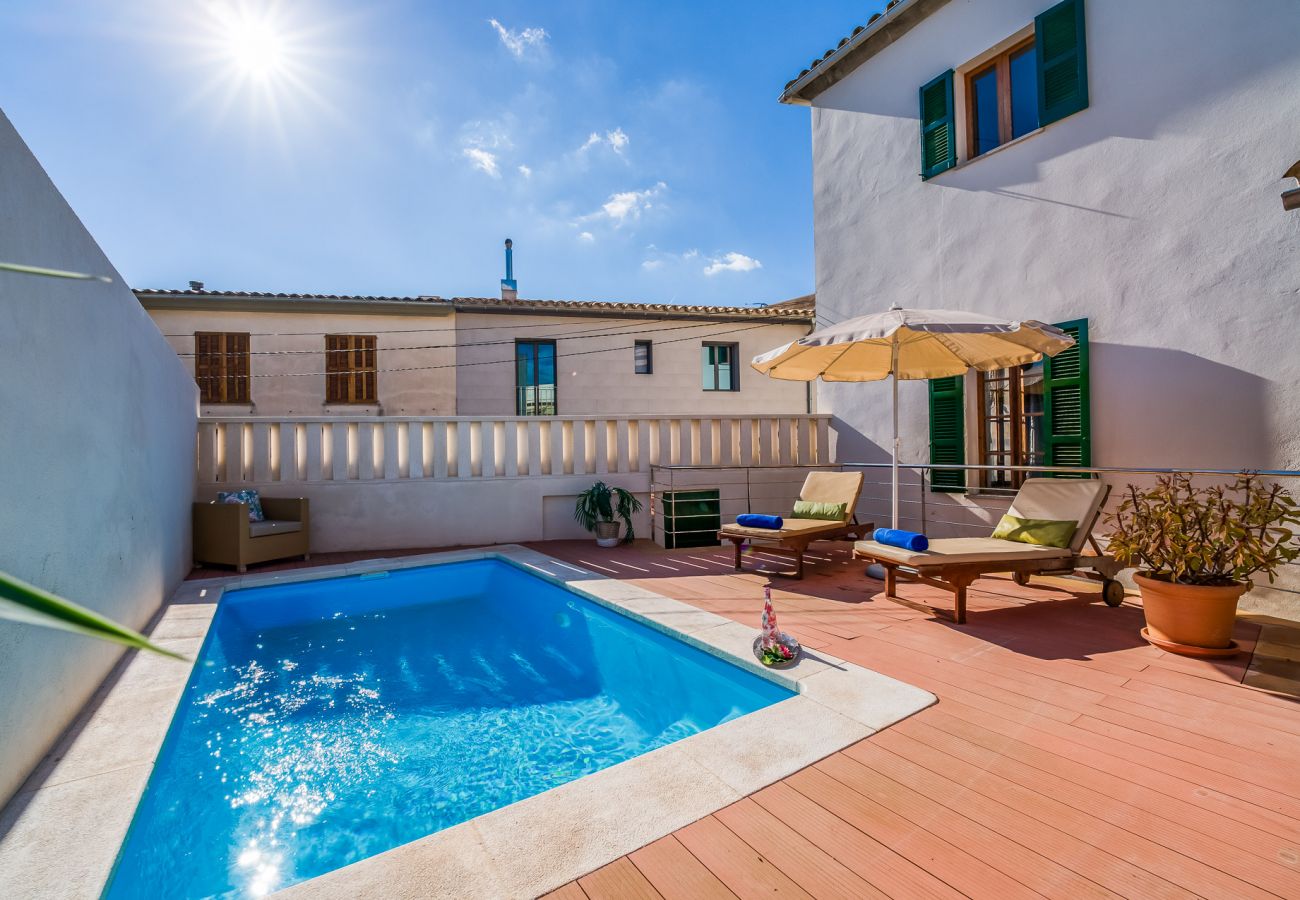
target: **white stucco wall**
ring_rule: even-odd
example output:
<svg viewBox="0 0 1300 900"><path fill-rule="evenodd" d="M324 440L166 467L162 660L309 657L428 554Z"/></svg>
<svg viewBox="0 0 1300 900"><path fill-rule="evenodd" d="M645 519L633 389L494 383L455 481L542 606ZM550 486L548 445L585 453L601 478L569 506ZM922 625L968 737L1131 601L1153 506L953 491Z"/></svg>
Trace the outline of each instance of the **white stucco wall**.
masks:
<svg viewBox="0 0 1300 900"><path fill-rule="evenodd" d="M1290 0L1141 0L1086 0L1090 107L1016 144L924 182L919 176L918 88L943 71L967 62L1027 26L1053 0L953 0L813 101L812 115L818 310L833 321L891 306L941 307L1053 322L1086 317L1091 331L1093 462L1114 466L1300 467L1300 296L1300 214L1281 208L1282 173L1300 157L1300 53L1300 5ZM819 410L837 415L838 460L887 460L890 392L883 384L820 385ZM926 385L918 381L901 386L904 460L923 461L927 454Z"/></svg>
<svg viewBox="0 0 1300 900"><path fill-rule="evenodd" d="M78 220L4 115L0 112L0 260L109 275L112 284L0 274L0 569L136 627L144 625L189 568L189 507L193 491L196 388L120 276ZM0 621L0 804L14 792L120 656L122 648L69 633Z"/></svg>
<svg viewBox="0 0 1300 900"><path fill-rule="evenodd" d="M249 332L252 404L202 404L202 415L309 416L332 415L453 415L455 411L455 340L452 315L415 316L343 313L150 308L151 315L193 378L194 332ZM326 334L374 335L376 339L378 404L326 404L326 386L324 344Z"/></svg>
<svg viewBox="0 0 1300 900"><path fill-rule="evenodd" d="M614 318L456 312L458 342L457 414L462 415L515 415L514 339L556 339L557 348L557 395L560 415L717 415L800 414L808 411L808 390L804 384L771 380L747 367L751 357L803 336L809 329L806 323L757 323L743 319L699 322L678 320L650 321ZM701 346L704 341L739 343L740 390L735 392L702 390ZM637 338L653 341L653 374L634 374L634 345Z"/></svg>

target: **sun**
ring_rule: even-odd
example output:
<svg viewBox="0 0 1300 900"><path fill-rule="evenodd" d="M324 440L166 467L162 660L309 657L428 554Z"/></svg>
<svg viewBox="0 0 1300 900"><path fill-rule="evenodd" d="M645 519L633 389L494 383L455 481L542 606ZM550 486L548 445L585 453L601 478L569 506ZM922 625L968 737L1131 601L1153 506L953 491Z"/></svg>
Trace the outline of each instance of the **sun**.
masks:
<svg viewBox="0 0 1300 900"><path fill-rule="evenodd" d="M220 7L214 17L213 41L219 53L232 68L235 75L253 80L267 81L285 73L291 61L290 56L289 36L283 24L277 21L272 11L265 8L259 10L242 6Z"/></svg>

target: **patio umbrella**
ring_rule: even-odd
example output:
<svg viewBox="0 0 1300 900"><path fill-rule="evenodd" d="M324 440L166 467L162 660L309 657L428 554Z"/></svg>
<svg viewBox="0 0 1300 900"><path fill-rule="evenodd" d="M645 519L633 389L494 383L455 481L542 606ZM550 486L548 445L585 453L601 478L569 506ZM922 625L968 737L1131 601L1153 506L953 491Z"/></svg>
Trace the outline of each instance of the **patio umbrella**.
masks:
<svg viewBox="0 0 1300 900"><path fill-rule="evenodd" d="M987 371L1029 363L1057 354L1073 345L1075 340L1062 330L1035 320L1007 321L979 314L959 311L904 309L896 305L887 311L851 319L817 331L752 359L752 367L772 378L800 381L855 382L878 381L893 375L892 528L898 528L899 486L898 379L928 379L960 375L972 368Z"/></svg>

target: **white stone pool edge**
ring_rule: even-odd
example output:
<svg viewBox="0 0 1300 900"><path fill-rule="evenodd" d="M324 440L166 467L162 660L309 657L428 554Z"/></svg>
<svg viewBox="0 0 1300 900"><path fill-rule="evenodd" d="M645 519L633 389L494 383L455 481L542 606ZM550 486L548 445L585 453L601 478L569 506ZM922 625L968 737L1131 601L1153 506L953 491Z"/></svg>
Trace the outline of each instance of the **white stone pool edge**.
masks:
<svg viewBox="0 0 1300 900"><path fill-rule="evenodd" d="M286 889L285 897L534 897L562 885L767 786L936 702L931 693L828 655L808 652L793 669L777 672L763 668L750 652L756 629L515 544L183 583L149 634L165 647L196 658L223 591L479 559L504 560L798 692L797 696L561 786ZM193 666L138 653L110 681L9 806L0 825L0 896L96 896L100 895Z"/></svg>

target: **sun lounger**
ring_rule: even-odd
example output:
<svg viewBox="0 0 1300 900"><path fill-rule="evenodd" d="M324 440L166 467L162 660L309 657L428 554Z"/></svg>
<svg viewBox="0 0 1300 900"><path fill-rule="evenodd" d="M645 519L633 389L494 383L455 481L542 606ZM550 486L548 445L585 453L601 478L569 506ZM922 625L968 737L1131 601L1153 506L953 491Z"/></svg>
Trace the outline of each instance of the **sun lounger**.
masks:
<svg viewBox="0 0 1300 900"><path fill-rule="evenodd" d="M1110 607L1123 603L1124 587L1114 579L1121 567L1117 561L1103 554L1091 534L1110 489L1098 480L1029 478L1020 489L1007 513L1025 519L1070 520L1079 523L1068 548L1039 546L989 537L967 538L942 538L931 541L926 552L914 552L866 540L855 543L854 558L879 563L885 570L885 597L907 606L933 612L940 611L896 596L897 580L916 581L947 590L955 594L953 617L958 624L966 622L966 589L974 580L987 574L1010 572L1017 584L1025 585L1031 575L1079 575L1103 582L1103 598ZM1082 553L1086 541L1097 555Z"/></svg>
<svg viewBox="0 0 1300 900"><path fill-rule="evenodd" d="M804 553L812 542L822 540L842 540L870 533L875 526L857 524L854 512L862 486L862 473L846 472L812 472L807 476L798 499L818 503L845 504L845 511L842 520L785 518L782 529L749 528L734 524L725 525L718 533L719 540L732 542L735 549L735 570L742 569L742 548L744 543L762 547L767 552L793 557L796 562L795 578L802 578Z"/></svg>

